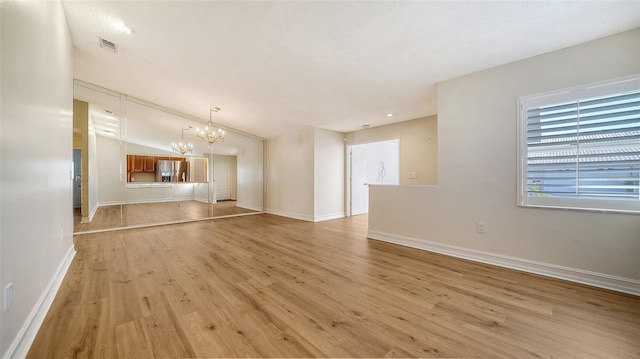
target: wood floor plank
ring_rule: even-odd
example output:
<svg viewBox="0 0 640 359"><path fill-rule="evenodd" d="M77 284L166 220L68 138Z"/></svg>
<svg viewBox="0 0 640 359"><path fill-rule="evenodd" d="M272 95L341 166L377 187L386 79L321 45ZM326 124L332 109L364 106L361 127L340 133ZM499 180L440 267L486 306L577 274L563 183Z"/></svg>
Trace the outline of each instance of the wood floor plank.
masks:
<svg viewBox="0 0 640 359"><path fill-rule="evenodd" d="M249 216L75 236L76 255L27 357L32 358L303 357L542 358L640 358L640 298L638 297L366 239L367 219L363 216L315 223L264 214Z"/></svg>
<svg viewBox="0 0 640 359"><path fill-rule="evenodd" d="M122 324L120 324L115 327L115 344L117 351L117 358L150 358L154 357L152 347L145 334L144 329L144 324L141 323L141 320L135 320Z"/></svg>
<svg viewBox="0 0 640 359"><path fill-rule="evenodd" d="M155 357L161 358L170 357L194 357L195 353L184 332L178 321L175 313L164 292L160 292L152 296L148 297L149 309L150 315L146 316L141 320L145 334L150 344Z"/></svg>

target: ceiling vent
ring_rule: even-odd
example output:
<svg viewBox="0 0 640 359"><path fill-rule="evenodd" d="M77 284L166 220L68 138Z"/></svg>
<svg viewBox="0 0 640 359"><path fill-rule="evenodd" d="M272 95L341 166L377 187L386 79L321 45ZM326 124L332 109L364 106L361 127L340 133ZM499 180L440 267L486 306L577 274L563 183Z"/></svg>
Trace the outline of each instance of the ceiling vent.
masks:
<svg viewBox="0 0 640 359"><path fill-rule="evenodd" d="M105 38L100 38L100 46L105 49L115 53L117 53L117 44L108 40L104 39Z"/></svg>

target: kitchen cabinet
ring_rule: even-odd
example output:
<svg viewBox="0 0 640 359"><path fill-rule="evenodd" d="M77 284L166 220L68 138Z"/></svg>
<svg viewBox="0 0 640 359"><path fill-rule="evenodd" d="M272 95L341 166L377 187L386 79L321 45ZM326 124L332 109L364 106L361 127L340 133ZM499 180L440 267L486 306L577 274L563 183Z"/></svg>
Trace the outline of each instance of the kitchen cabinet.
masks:
<svg viewBox="0 0 640 359"><path fill-rule="evenodd" d="M145 170L145 165L144 156L140 156L134 155L133 158L133 167L131 171L132 172L144 172Z"/></svg>
<svg viewBox="0 0 640 359"><path fill-rule="evenodd" d="M134 167L134 155L127 155L126 158L127 162L126 163L127 167L127 172L132 172Z"/></svg>
<svg viewBox="0 0 640 359"><path fill-rule="evenodd" d="M152 156L134 155L127 155L127 173L145 172L150 173L155 173L155 167L159 157Z"/></svg>
<svg viewBox="0 0 640 359"><path fill-rule="evenodd" d="M143 171L146 172L155 173L155 166L157 161L157 157L151 156L144 156L144 167Z"/></svg>

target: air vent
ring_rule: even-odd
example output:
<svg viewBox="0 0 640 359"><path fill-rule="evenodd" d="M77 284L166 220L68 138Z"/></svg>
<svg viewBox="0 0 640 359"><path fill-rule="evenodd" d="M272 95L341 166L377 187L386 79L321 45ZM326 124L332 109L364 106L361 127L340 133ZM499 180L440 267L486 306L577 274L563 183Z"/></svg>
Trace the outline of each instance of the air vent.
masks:
<svg viewBox="0 0 640 359"><path fill-rule="evenodd" d="M105 38L100 38L100 46L105 49L111 51L115 53L117 53L117 44L108 40L104 39Z"/></svg>

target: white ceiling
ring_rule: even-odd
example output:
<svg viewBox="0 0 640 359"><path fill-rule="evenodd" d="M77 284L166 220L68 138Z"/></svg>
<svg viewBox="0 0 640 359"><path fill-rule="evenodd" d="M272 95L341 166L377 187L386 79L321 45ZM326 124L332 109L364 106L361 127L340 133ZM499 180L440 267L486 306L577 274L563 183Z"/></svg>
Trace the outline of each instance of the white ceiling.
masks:
<svg viewBox="0 0 640 359"><path fill-rule="evenodd" d="M372 1L273 2L215 1L62 1L75 47L74 70L75 78L173 109L206 121L212 105L224 109L215 115L217 123L268 139L307 126L312 126L345 132L360 129L365 123L373 126L437 114L436 84L440 81L566 47L640 26L640 1L530 1L476 2L430 1L426 2ZM119 45L115 54L98 46L100 36ZM125 33L123 23L133 31Z"/></svg>

